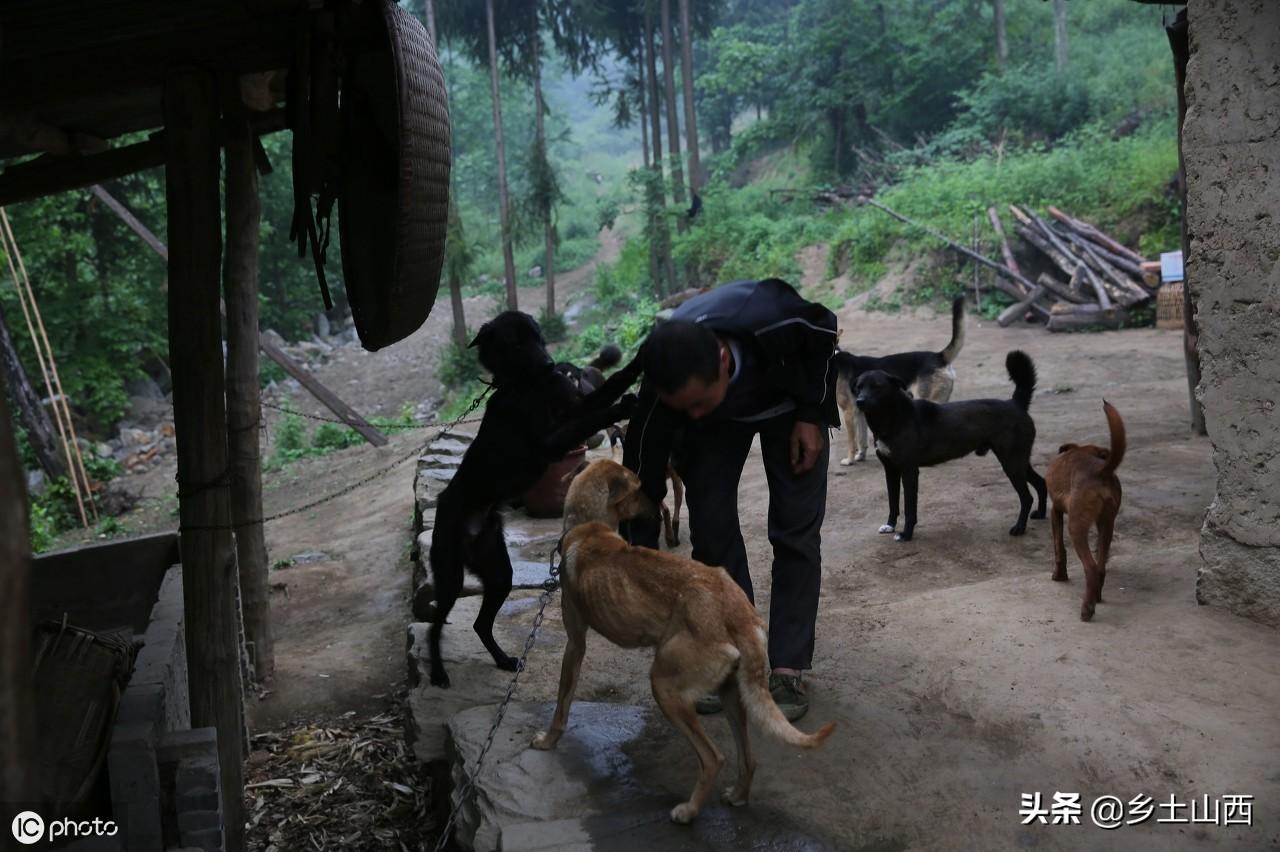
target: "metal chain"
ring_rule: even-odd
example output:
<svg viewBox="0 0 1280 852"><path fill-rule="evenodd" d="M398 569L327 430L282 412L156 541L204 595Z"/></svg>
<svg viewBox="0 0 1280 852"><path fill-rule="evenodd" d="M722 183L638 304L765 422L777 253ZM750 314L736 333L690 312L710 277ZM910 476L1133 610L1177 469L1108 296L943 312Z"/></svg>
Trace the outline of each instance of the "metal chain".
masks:
<svg viewBox="0 0 1280 852"><path fill-rule="evenodd" d="M328 502L353 491L360 487L385 475L410 459L420 455L434 442L442 437L455 427L465 422L472 422L465 419L479 406L493 389L491 385L475 398L463 413L424 443L385 467L329 495L299 506L263 518L264 523L297 514Z"/></svg>
<svg viewBox="0 0 1280 852"><path fill-rule="evenodd" d="M260 402L261 407L272 409L290 415L321 422L350 426L347 422L341 419L310 414L290 408L279 406L265 402ZM430 423L396 424L370 424L382 431L399 430L428 429L441 425L439 421ZM448 428L465 423L479 422L480 418L473 418L469 420L455 420Z"/></svg>
<svg viewBox="0 0 1280 852"><path fill-rule="evenodd" d="M543 582L539 608L534 618L532 628L526 640L515 670L496 712L494 720L476 759L474 770L467 775L464 759L463 772L467 777L458 794L457 802L453 807L432 852L441 852L447 846L457 818L472 792L481 771L484 759L491 747L504 718L536 636L543 622L546 608L553 594L559 587L560 566L556 564L556 557L561 554L563 534L549 557L549 578Z"/></svg>

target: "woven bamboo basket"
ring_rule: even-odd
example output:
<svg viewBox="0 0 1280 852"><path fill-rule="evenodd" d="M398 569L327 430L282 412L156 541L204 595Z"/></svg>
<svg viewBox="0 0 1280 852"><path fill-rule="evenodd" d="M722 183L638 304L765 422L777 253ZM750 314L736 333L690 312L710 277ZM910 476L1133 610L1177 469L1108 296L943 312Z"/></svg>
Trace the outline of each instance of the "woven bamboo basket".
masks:
<svg viewBox="0 0 1280 852"><path fill-rule="evenodd" d="M361 34L347 54L342 93L343 186L339 194L339 222L345 283L356 329L364 348L373 351L407 337L425 321L436 299L443 262L449 208L451 136L446 89L435 49L423 24L392 1L367 4L369 18L361 22Z"/></svg>
<svg viewBox="0 0 1280 852"><path fill-rule="evenodd" d="M1183 311L1184 299L1184 282L1171 282L1160 287L1157 293L1156 326L1162 329L1181 330L1184 325Z"/></svg>
<svg viewBox="0 0 1280 852"><path fill-rule="evenodd" d="M37 733L34 767L35 790L38 800L56 811L66 811L89 796L105 759L118 706L132 667L134 649L129 641L116 635L100 634L55 622L39 625L34 638L33 687Z"/></svg>

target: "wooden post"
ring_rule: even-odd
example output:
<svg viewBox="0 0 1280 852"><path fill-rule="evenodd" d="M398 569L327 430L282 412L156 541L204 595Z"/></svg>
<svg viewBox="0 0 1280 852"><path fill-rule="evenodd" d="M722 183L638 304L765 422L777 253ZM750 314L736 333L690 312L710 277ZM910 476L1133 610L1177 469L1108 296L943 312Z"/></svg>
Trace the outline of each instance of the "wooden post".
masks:
<svg viewBox="0 0 1280 852"><path fill-rule="evenodd" d="M31 797L31 747L35 737L31 690L30 653L31 636L29 587L30 553L29 526L25 483L8 413L0 410L0 755L0 802L13 803L29 801ZM0 398L4 391L4 378L0 373Z"/></svg>
<svg viewBox="0 0 1280 852"><path fill-rule="evenodd" d="M163 105L166 133L166 187L169 247L169 339L178 463L178 479L186 638L192 726L217 729L224 816L225 848L231 852L243 850L243 700L235 600L236 563L231 531L227 429L219 306L219 274L221 257L218 110L215 82L210 74L187 68L172 72L164 84Z"/></svg>
<svg viewBox="0 0 1280 852"><path fill-rule="evenodd" d="M259 429L261 421L259 391L258 324L258 263L261 208L254 157L254 137L236 87L230 89L226 130L226 254L223 283L227 322L227 415L231 481L231 506L245 631L257 678L270 677L275 666L271 625L268 580L268 559L264 533Z"/></svg>

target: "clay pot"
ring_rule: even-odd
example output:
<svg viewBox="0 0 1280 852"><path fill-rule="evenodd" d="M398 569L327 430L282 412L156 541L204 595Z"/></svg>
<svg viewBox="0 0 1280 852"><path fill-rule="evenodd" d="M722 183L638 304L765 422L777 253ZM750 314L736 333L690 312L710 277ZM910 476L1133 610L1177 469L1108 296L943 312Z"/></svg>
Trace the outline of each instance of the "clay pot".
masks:
<svg viewBox="0 0 1280 852"><path fill-rule="evenodd" d="M562 517L565 498L572 479L571 475L584 463L587 450L586 446L581 446L572 451L559 461L549 466L540 479L524 495L523 500L526 512L530 517L541 518Z"/></svg>

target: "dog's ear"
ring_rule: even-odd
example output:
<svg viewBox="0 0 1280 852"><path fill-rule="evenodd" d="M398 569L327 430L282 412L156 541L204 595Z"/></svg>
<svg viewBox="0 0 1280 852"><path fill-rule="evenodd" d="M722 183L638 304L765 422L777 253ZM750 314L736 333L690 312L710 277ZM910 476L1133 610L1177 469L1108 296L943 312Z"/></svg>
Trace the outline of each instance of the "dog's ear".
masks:
<svg viewBox="0 0 1280 852"><path fill-rule="evenodd" d="M639 480L634 473L625 468L620 468L609 479L609 495L608 500L610 505L616 506L637 492L640 486Z"/></svg>
<svg viewBox="0 0 1280 852"><path fill-rule="evenodd" d="M1060 454L1064 453L1076 448L1079 445L1072 443L1067 443L1059 446L1058 453Z"/></svg>
<svg viewBox="0 0 1280 852"><path fill-rule="evenodd" d="M490 323L484 323L469 344L467 348L474 348L480 345L485 338L493 331Z"/></svg>
<svg viewBox="0 0 1280 852"><path fill-rule="evenodd" d="M894 386L903 391L907 392L909 388L909 383L898 376L890 374L886 374L889 380Z"/></svg>

